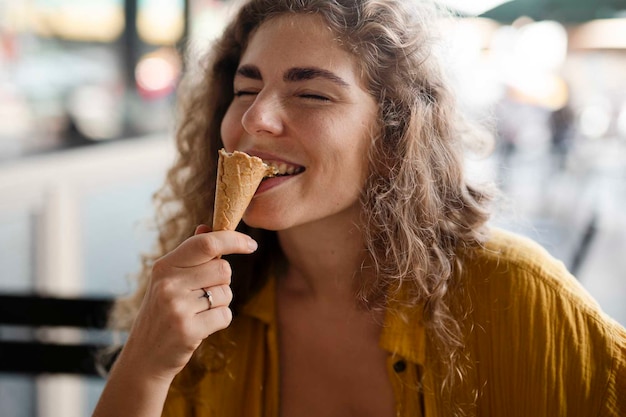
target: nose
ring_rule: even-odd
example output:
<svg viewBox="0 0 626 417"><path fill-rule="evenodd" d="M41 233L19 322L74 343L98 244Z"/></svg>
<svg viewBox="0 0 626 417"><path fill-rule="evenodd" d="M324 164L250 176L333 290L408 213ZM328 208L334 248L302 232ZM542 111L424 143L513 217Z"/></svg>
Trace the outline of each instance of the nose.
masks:
<svg viewBox="0 0 626 417"><path fill-rule="evenodd" d="M278 135L283 131L282 109L279 99L268 95L264 95L262 91L255 98L255 99L243 115L242 120L242 125L247 132L252 135L266 134L273 135Z"/></svg>

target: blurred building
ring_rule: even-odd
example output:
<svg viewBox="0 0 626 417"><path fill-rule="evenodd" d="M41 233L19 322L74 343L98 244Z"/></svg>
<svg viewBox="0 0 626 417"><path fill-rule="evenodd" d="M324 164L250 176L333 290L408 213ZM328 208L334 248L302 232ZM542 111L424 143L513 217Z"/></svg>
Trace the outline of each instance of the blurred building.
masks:
<svg viewBox="0 0 626 417"><path fill-rule="evenodd" d="M173 101L183 65L182 53L193 19L188 19L190 4L182 0L32 0L26 1L0 0L0 271L0 294L36 294L65 297L111 297L129 292L133 288L128 278L139 269L139 253L150 251L153 240L151 196L162 182L166 168L172 159ZM102 386L102 380L67 375L35 377L0 373L0 414L9 417L90 416ZM0 340L39 339L40 335L28 329L0 325ZM193 16L220 15L223 2L195 1ZM57 343L104 336L53 331Z"/></svg>
<svg viewBox="0 0 626 417"><path fill-rule="evenodd" d="M228 0L0 0L0 293L38 293L51 295L115 297L133 290L129 277L139 269L139 254L150 250L153 238L151 196L160 185L173 156L172 141L176 87L184 68L196 62L184 55L207 49L232 9ZM446 28L449 59L462 104L473 118L493 129L495 141L489 153L472 152L468 157L468 173L478 180L495 181L504 191L494 223L533 237L567 265L610 315L626 325L626 211L626 60L626 5L624 0L554 2L568 7L539 9L551 1L513 0L478 17L466 17ZM58 376L35 378L0 373L0 401L3 417L74 417L90 415L103 384L101 379ZM20 330L0 327L0 339L14 337Z"/></svg>

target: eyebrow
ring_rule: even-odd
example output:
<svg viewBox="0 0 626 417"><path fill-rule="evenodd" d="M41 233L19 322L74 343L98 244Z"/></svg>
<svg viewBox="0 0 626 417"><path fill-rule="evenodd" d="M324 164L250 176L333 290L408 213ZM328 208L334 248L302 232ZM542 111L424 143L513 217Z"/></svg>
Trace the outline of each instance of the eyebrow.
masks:
<svg viewBox="0 0 626 417"><path fill-rule="evenodd" d="M251 65L246 65L239 67L236 72L236 75L238 75L255 80L262 80L262 76L258 67Z"/></svg>
<svg viewBox="0 0 626 417"><path fill-rule="evenodd" d="M321 78L326 79L342 87L349 87L348 83L340 77L330 71L316 67L296 67L288 70L283 76L283 80L289 82L295 82ZM237 69L237 75L256 80L263 80L260 70L255 65L243 65Z"/></svg>
<svg viewBox="0 0 626 417"><path fill-rule="evenodd" d="M294 82L320 78L326 79L343 87L347 87L350 85L340 77L330 71L315 67L296 67L288 70L283 77L285 81L290 81Z"/></svg>

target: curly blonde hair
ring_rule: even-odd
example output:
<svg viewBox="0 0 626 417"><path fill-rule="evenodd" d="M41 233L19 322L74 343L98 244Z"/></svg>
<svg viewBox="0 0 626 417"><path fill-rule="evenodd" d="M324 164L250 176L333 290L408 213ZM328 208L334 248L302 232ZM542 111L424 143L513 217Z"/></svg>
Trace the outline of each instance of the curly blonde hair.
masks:
<svg viewBox="0 0 626 417"><path fill-rule="evenodd" d="M160 208L159 245L156 255L145 258L137 292L131 297L117 301L111 321L120 329L130 328L148 282L152 262L174 248L192 234L196 225L211 222L218 150L221 146L220 123L233 97L233 80L239 61L250 37L261 24L277 16L292 13L316 13L323 17L344 48L357 57L365 84L378 103L380 133L374 140L369 159L369 177L360 199L364 215L361 228L375 273L370 281L362 282L358 298L373 308L383 306L402 292L404 305L423 308L429 343L446 370L441 379L442 392L449 392L464 374L462 324L463 315L450 301L450 293L462 291L458 278L461 270L460 251L480 244L484 239L489 193L469 184L463 173L463 138L470 130L462 118L433 48L435 39L432 28L437 9L422 7L415 12L416 3L399 0L252 0L246 2L202 63L202 73L187 77L181 86L180 121L176 138L178 159L167 175L166 184L156 196ZM251 228L242 223L239 230L255 236L261 249L251 257L233 259L233 309L235 313L264 284L270 264L280 252L275 233ZM462 414L461 409L451 404L454 414Z"/></svg>

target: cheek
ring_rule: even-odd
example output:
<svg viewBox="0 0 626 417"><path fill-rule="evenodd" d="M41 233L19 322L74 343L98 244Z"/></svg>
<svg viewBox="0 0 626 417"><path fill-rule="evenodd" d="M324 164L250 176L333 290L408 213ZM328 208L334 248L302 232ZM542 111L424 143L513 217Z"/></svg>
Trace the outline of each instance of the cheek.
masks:
<svg viewBox="0 0 626 417"><path fill-rule="evenodd" d="M234 107L230 106L221 122L220 132L223 143L227 150L230 151L234 150L236 147L235 141L241 136L242 125L241 124L241 118L233 108Z"/></svg>
<svg viewBox="0 0 626 417"><path fill-rule="evenodd" d="M337 150L337 153L343 155L343 165L350 166L351 172L360 173L365 177L369 160L369 154L373 141L373 130L367 125L361 124L357 121L350 123L344 123L336 136L339 140L334 143L330 146Z"/></svg>
<svg viewBox="0 0 626 417"><path fill-rule="evenodd" d="M364 130L362 135L357 138L347 147L346 151L351 156L349 161L350 171L352 174L352 180L361 191L364 186L369 174L369 155L372 142L371 134L369 130Z"/></svg>

